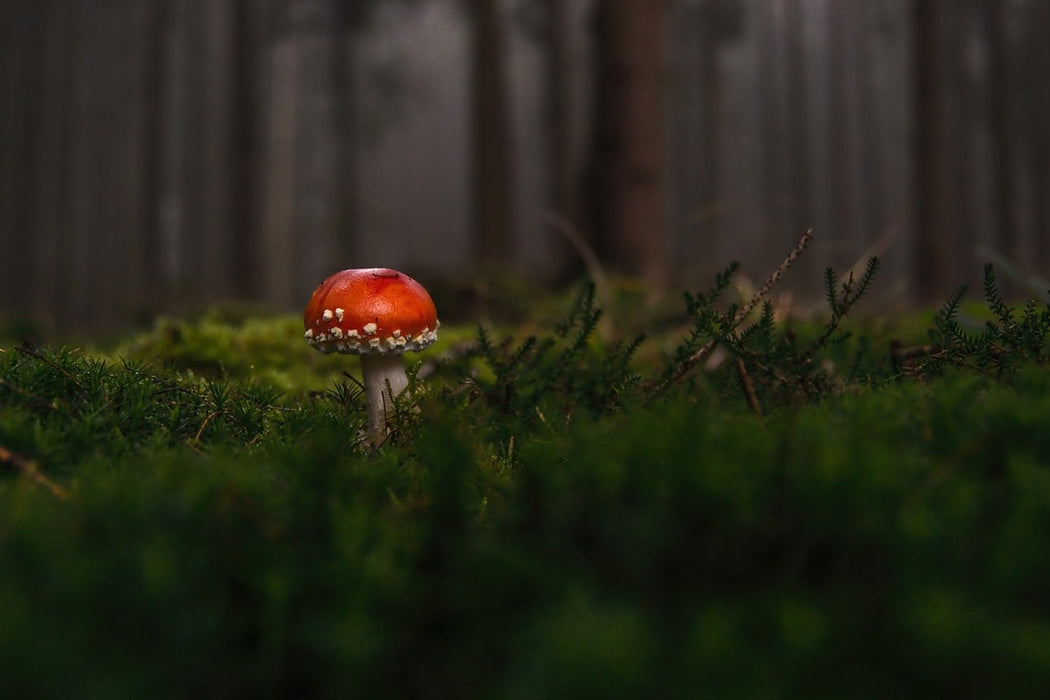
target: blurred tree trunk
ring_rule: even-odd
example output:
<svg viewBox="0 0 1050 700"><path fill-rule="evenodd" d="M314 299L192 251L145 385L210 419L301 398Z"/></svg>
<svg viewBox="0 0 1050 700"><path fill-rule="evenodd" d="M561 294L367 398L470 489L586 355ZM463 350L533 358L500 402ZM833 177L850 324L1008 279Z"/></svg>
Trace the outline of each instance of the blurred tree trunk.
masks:
<svg viewBox="0 0 1050 700"><path fill-rule="evenodd" d="M700 37L698 49L700 68L700 115L701 141L698 189L701 205L712 212L719 206L718 177L720 154L720 145L722 97L719 26L712 8L712 0L705 0L697 18L698 30ZM718 217L713 212L709 219L709 239L717 242Z"/></svg>
<svg viewBox="0 0 1050 700"><path fill-rule="evenodd" d="M194 159L194 167L189 171L196 182L187 186L197 189L200 199L200 224L188 231L195 236L197 293L203 293L203 301L228 299L233 292L235 277L230 273L241 263L241 252L234 249L236 176L235 159L235 111L236 83L235 64L236 8L233 0L211 0L205 4L195 5L191 11L193 33L199 41L197 55L192 58L194 73L200 76L200 88L194 103L199 119L201 149Z"/></svg>
<svg viewBox="0 0 1050 700"><path fill-rule="evenodd" d="M674 189L670 219L672 229L682 231L684 235L675 238L672 255L675 271L683 275L694 275L700 272L693 259L703 259L698 253L700 235L697 231L698 225L702 223L705 203L699 190L700 150L702 127L700 120L703 98L697 87L700 82L700 63L697 59L698 38L696 17L699 12L698 5L678 3L672 6L668 51L675 75L669 91L670 113L670 142L676 145L669 153L669 187Z"/></svg>
<svg viewBox="0 0 1050 700"><path fill-rule="evenodd" d="M547 181L548 190L547 197L550 209L572 220L573 196L570 132L571 115L570 102L569 19L565 0L543 0L544 90L544 102L543 106Z"/></svg>
<svg viewBox="0 0 1050 700"><path fill-rule="evenodd" d="M297 0L284 3L285 18L275 27L270 56L265 147L266 169L262 278L268 301L279 306L298 305L323 278L347 264L339 254L339 224L340 160L336 102L339 26L338 0Z"/></svg>
<svg viewBox="0 0 1050 700"><path fill-rule="evenodd" d="M876 73L873 19L868 11L872 8L863 0L857 0L851 20L850 36L854 40L857 72L856 127L851 136L859 142L858 187L862 195L858 202L858 226L862 244L853 251L863 250L876 241L890 223L889 205L885 183L886 158L884 136L884 112L879 102Z"/></svg>
<svg viewBox="0 0 1050 700"><path fill-rule="evenodd" d="M914 186L915 226L913 242L911 276L914 281L917 300L924 303L935 303L946 290L945 261L947 257L949 232L947 227L943 194L945 183L944 167L946 152L940 76L941 16L942 0L913 0L914 140Z"/></svg>
<svg viewBox="0 0 1050 700"><path fill-rule="evenodd" d="M171 124L177 132L173 146L176 150L174 157L180 161L177 207L180 215L180 227L173 242L179 257L178 295L181 301L190 300L198 305L210 296L210 281L202 276L208 266L204 258L207 242L205 231L205 192L202 186L203 170L208 164L205 143L207 129L206 94L207 80L205 74L204 54L206 50L202 12L191 0L173 0L179 34L177 66L180 72L181 124Z"/></svg>
<svg viewBox="0 0 1050 700"><path fill-rule="evenodd" d="M1050 2L1033 2L1031 8L1031 14L1023 25L1025 54L1020 80L1026 85L1044 84L1042 89L1025 91L1025 108L1021 113L1026 116L1026 131L1031 147L1027 149L1026 163L1032 185L1034 245L1034 266L1044 276L1050 276L1050 131L1047 126L1050 122L1050 90L1044 85L1050 73L1050 43L1046 39L1050 34Z"/></svg>
<svg viewBox="0 0 1050 700"><path fill-rule="evenodd" d="M336 245L339 216L337 197L339 190L338 156L339 130L336 123L336 103L338 47L337 0L296 0L289 5L291 28L295 38L294 136L295 160L293 182L295 256L288 262L294 265L292 297L285 302L305 299L316 285L329 274L341 268Z"/></svg>
<svg viewBox="0 0 1050 700"><path fill-rule="evenodd" d="M513 194L512 171L513 149L508 111L508 100L504 54L505 48L498 0L468 0L472 38L472 129L471 133L473 213L472 227L473 251L476 262L485 265L508 263L511 252L513 217Z"/></svg>
<svg viewBox="0 0 1050 700"><path fill-rule="evenodd" d="M830 149L829 154L831 230L827 239L837 244L831 249L833 265L853 263L840 257L843 252L856 248L860 244L858 206L863 195L858 182L859 169L857 160L858 118L855 100L857 73L854 6L853 0L837 0L828 4L828 100L830 132Z"/></svg>
<svg viewBox="0 0 1050 700"><path fill-rule="evenodd" d="M61 307L66 290L62 281L64 257L61 253L70 235L68 166L70 145L75 132L70 113L70 80L72 72L72 0L60 0L53 3L39 3L46 11L45 32L40 41L39 110L36 119L39 132L34 155L34 176L36 181L32 199L33 215L32 234L33 250L28 270L31 277L31 308L34 318L50 327L56 324L55 310Z"/></svg>
<svg viewBox="0 0 1050 700"><path fill-rule="evenodd" d="M700 105L698 125L700 144L698 156L698 172L697 195L701 208L698 230L703 242L702 255L709 260L716 261L721 257L721 244L719 232L723 203L720 191L719 177L722 154L722 118L724 89L720 56L724 43L739 36L743 30L743 8L730 0L701 0L696 16L697 56L699 67L698 86ZM714 267L721 266L722 262L715 262Z"/></svg>
<svg viewBox="0 0 1050 700"><path fill-rule="evenodd" d="M804 9L797 0L768 0L758 4L757 41L759 48L759 67L757 78L762 150L763 212L762 223L771 256L775 257L794 246L802 232L813 225L810 212L810 162L808 129L807 72L803 29ZM832 104L834 132L841 140L834 152L833 168L851 162L850 146L857 130L852 118L856 108L846 84L849 79L832 70L833 82L830 92L838 102ZM833 57L829 65L843 65L843 71L848 74L849 48L845 41L855 30L848 0L839 0L831 8L835 21L830 31L828 44ZM847 179L843 186L848 192L851 174L839 173L837 180ZM811 256L806 255L800 263L800 269L811 265ZM839 230L838 235L846 234L847 227ZM765 263L776 265L781 258ZM851 199L848 195L844 202L848 207Z"/></svg>
<svg viewBox="0 0 1050 700"><path fill-rule="evenodd" d="M142 189L145 162L141 149L146 110L143 105L146 25L148 18L143 4L130 0L106 0L87 8L73 2L73 54L70 107L75 133L70 152L70 226L65 232L69 244L62 249L69 255L64 290L61 325L70 330L112 326L128 320L128 312L139 306L145 284L140 231L143 210Z"/></svg>
<svg viewBox="0 0 1050 700"><path fill-rule="evenodd" d="M942 262L944 287L937 298L938 302L957 285L966 281L979 281L979 264L974 263L981 225L979 221L980 209L977 205L981 182L975 175L974 136L979 130L981 84L967 67L968 40L973 38L974 24L981 25L980 7L986 0L960 0L951 5L952 12L940 16L942 37L941 46L942 56L937 78L941 93L943 121L939 127L944 139L943 166L944 173L941 227L948 232Z"/></svg>
<svg viewBox="0 0 1050 700"><path fill-rule="evenodd" d="M1018 10L1008 3L984 0L981 5L988 59L988 80L989 128L992 149L991 178L993 183L991 209L994 230L998 232L995 249L1015 263L1021 263L1020 228L1015 206L1014 178L1015 174L1014 139L1011 109L1013 72L1021 68L1011 62L1009 42L1007 35L1007 14Z"/></svg>
<svg viewBox="0 0 1050 700"><path fill-rule="evenodd" d="M189 121L189 95L191 80L188 74L188 20L185 0L167 0L161 3L164 29L162 64L160 82L160 116L159 135L154 147L157 151L157 188L155 248L161 274L153 281L160 289L161 299L178 294L187 286L185 279L185 246L184 233L194 207L186 187L187 178L188 152L194 147Z"/></svg>
<svg viewBox="0 0 1050 700"><path fill-rule="evenodd" d="M790 221L791 207L787 168L786 108L785 85L788 77L783 71L782 50L783 31L780 25L780 0L766 0L759 4L755 31L758 48L758 69L756 73L760 128L762 197L761 202L761 226L764 231L764 240L771 252L780 249L788 239L797 238ZM790 250L793 240L785 249Z"/></svg>
<svg viewBox="0 0 1050 700"><path fill-rule="evenodd" d="M141 145L144 159L142 189L143 204L139 226L142 252L142 273L148 282L142 300L144 309L156 310L166 291L159 235L160 226L161 172L161 146L164 130L163 97L165 84L167 12L164 1L150 4L144 24L146 44L143 71L144 106Z"/></svg>
<svg viewBox="0 0 1050 700"><path fill-rule="evenodd" d="M333 242L333 257L338 269L357 266L353 262L354 248L358 232L357 224L359 213L359 178L358 157L360 146L359 125L357 107L358 92L355 75L357 38L367 18L356 18L355 13L364 11L362 2L352 9L345 5L337 5L338 19L338 34L336 38L334 76L335 98L334 106L336 166L337 176L336 187L335 238Z"/></svg>
<svg viewBox="0 0 1050 700"><path fill-rule="evenodd" d="M560 220L547 227L552 234L550 267L556 276L566 278L579 276L582 266L582 260L574 245L561 226L566 223L574 228L568 234L579 233L581 206L576 156L574 149L572 127L575 121L573 78L574 62L571 55L573 45L571 3L564 0L542 0L542 22L540 39L543 51L543 104L542 109L544 148L545 205L548 211Z"/></svg>
<svg viewBox="0 0 1050 700"><path fill-rule="evenodd" d="M25 291L31 284L26 263L29 255L30 236L25 235L31 224L31 195L34 178L33 147L37 140L38 114L32 113L37 101L37 68L42 58L39 49L42 37L45 9L38 3L15 0L0 7L0 141L0 224L0 299L17 300L21 304L28 302Z"/></svg>
<svg viewBox="0 0 1050 700"><path fill-rule="evenodd" d="M591 234L601 256L614 270L642 277L654 293L665 287L668 256L666 121L667 78L666 51L668 0L598 0L595 7L596 85L593 116L594 142L589 177L589 199Z"/></svg>
<svg viewBox="0 0 1050 700"><path fill-rule="evenodd" d="M787 176L790 183L790 205L786 232L793 243L802 231L812 226L811 178L809 125L808 74L804 31L805 11L801 4L793 0L783 2L784 12L784 30L786 41L785 75L788 83L785 107L787 160L789 165ZM811 256L805 256L800 266L803 270L811 267Z"/></svg>
<svg viewBox="0 0 1050 700"><path fill-rule="evenodd" d="M262 19L266 4L257 0L234 0L231 43L232 47L231 68L232 89L230 122L231 160L230 207L231 239L234 261L230 271L232 290L241 299L255 299L260 293L262 255L259 246L258 225L258 195L261 179L257 174L261 168L261 121L259 117L262 107L257 76L265 29Z"/></svg>
<svg viewBox="0 0 1050 700"><path fill-rule="evenodd" d="M295 91L297 71L295 37L285 31L273 38L269 52L269 64L267 74L267 89L265 155L262 240L265 257L261 270L265 301L275 305L285 304L294 296L295 232L295 204L294 199L296 131Z"/></svg>

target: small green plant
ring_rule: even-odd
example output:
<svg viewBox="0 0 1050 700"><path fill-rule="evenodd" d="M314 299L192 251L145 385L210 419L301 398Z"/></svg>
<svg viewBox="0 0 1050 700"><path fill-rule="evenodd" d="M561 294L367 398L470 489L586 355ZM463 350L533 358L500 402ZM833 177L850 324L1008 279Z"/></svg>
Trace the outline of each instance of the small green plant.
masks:
<svg viewBox="0 0 1050 700"><path fill-rule="evenodd" d="M182 445L200 453L222 444L253 445L280 420L278 401L282 392L271 385L251 381L239 382L223 379L203 379L190 374L156 370L140 362L129 360L113 362L65 348L54 350L19 347L0 353L0 443L16 454L34 454L53 471L69 474L86 455L109 455L132 453L148 447Z"/></svg>
<svg viewBox="0 0 1050 700"><path fill-rule="evenodd" d="M602 311L595 306L595 285L587 282L579 290L566 317L555 324L553 334L542 339L532 334L516 345L510 337L497 346L483 327L479 327L477 353L491 372L491 379L478 379L475 383L476 390L484 399L486 404L500 413L530 423L547 420L548 413L569 417L576 411L586 411L596 415L612 412L621 407L631 388L639 383L639 376L631 369L631 360L645 338L641 334L628 343L616 343L609 347L602 347L595 337Z"/></svg>
<svg viewBox="0 0 1050 700"><path fill-rule="evenodd" d="M993 264L985 264L983 278L983 292L985 303L991 316L985 323L983 332L972 333L964 331L958 320L960 306L967 287L960 287L941 308L934 318L934 327L930 330L931 344L924 358L913 371L927 374L939 372L951 366L978 372L999 378L1007 378L1027 363L1045 365L1050 359L1047 337L1050 332L1050 302L1041 304L1033 300L1027 301L1020 310L1006 303L1001 297Z"/></svg>
<svg viewBox="0 0 1050 700"><path fill-rule="evenodd" d="M767 396L779 404L788 401L821 399L841 387L845 379L832 373L821 357L831 347L841 345L852 335L841 327L844 319L869 290L879 268L879 259L873 256L858 279L852 273L841 283L831 268L824 270L825 294L830 314L817 335L808 343L801 343L793 332L781 330L775 322L771 304L764 299L780 276L802 252L812 235L808 230L796 247L749 302L743 306L731 302L723 312L717 305L740 267L735 262L716 276L714 285L707 293L685 293L686 311L692 322L689 333L675 349L665 371L655 386L653 396L659 396L683 381L687 374L720 347L729 355L730 362L721 364L733 371L752 410L762 415L762 399ZM761 303L758 319L746 324L752 312Z"/></svg>

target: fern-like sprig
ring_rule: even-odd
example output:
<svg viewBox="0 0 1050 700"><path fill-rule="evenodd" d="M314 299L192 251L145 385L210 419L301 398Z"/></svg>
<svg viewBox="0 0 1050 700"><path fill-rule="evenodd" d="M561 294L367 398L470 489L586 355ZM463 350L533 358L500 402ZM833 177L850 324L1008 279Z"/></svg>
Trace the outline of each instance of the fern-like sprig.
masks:
<svg viewBox="0 0 1050 700"><path fill-rule="evenodd" d="M509 338L497 347L483 327L478 329L478 355L488 366L494 376L490 381L478 380L479 392L493 409L531 422L552 408L568 416L578 407L604 414L622 402L627 387L637 382L638 378L629 366L644 337L639 335L631 343L601 347L594 341L603 312L595 303L595 285L590 281L581 286L564 318L555 323L553 335L542 338L531 335L516 345Z"/></svg>
<svg viewBox="0 0 1050 700"><path fill-rule="evenodd" d="M852 273L842 282L831 268L824 272L826 298L831 314L817 338L806 346L797 345L793 334L778 331L771 302L762 298L791 262L798 257L811 235L808 231L793 251L748 303L741 306L732 304L722 313L713 306L736 266L716 277L715 287L709 292L686 296L687 308L694 321L689 334L675 351L671 366L665 371L650 400L664 392L717 346L721 346L735 359L736 375L744 389L748 404L755 413L762 414L761 401L764 395L774 394L782 399L796 396L819 398L840 385L842 380L831 376L817 358L828 346L840 344L850 337L850 332L842 329L843 322L854 307L869 291L880 267L880 261L876 256L869 259L863 273L858 278ZM759 318L746 326L740 326L761 299L762 306ZM858 358L851 366L855 372L860 363Z"/></svg>
<svg viewBox="0 0 1050 700"><path fill-rule="evenodd" d="M966 288L961 286L935 315L934 326L930 331L932 349L918 370L925 373L937 373L949 365L971 370L999 378L1009 377L1016 368L1026 363L1046 364L1049 360L1047 338L1050 333L1050 302L1042 304L1030 300L1019 310L1002 299L993 264L984 266L983 285L984 301L993 318L986 320L982 333L966 333L957 319Z"/></svg>
<svg viewBox="0 0 1050 700"><path fill-rule="evenodd" d="M881 264L877 255L868 259L864 272L858 281L854 279L854 275L851 271L846 281L837 286L833 270L829 267L825 271L826 298L831 314L823 332L808 351L808 357L812 357L818 350L830 343L841 343L850 337L850 332L839 333L839 327L850 311L868 292Z"/></svg>

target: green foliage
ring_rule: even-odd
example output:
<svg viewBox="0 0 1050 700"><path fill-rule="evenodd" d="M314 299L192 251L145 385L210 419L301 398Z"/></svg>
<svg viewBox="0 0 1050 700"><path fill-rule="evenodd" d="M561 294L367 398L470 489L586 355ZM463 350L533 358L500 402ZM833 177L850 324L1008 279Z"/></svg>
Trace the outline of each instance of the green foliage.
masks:
<svg viewBox="0 0 1050 700"><path fill-rule="evenodd" d="M665 354L665 369L638 361L641 341L603 343L592 288L584 287L549 333L496 342L481 328L473 352L445 359L396 406L391 441L377 450L357 443L363 417L360 385L341 375L347 358L295 374L278 338L247 322L178 324L179 339L165 326L128 344L141 359L115 360L65 348L0 347L0 672L6 693L20 697L264 696L347 697L778 697L1018 696L1050 684L1050 550L1041 544L1050 523L1050 375L1046 371L1047 308L1031 302L1016 309L1000 298L990 269L984 286L989 321L980 335L963 329L960 292L933 320L933 343L900 366L882 338L856 338L844 324L878 271L874 260L856 281L825 273L828 316L811 324L777 321L769 303L726 304L733 266L706 292L685 296L690 325ZM295 323L278 320L259 323L287 327L287 347L312 358ZM744 377L753 382L754 403L742 389Z"/></svg>
<svg viewBox="0 0 1050 700"><path fill-rule="evenodd" d="M158 320L153 329L137 336L117 348L113 354L119 357L130 357L176 369L190 370L199 375L211 377L226 377L241 380L250 378L263 379L282 388L300 387L306 368L314 368L327 359L330 364L334 361L311 349L302 339L301 321L293 317L228 319L218 313L210 313L192 322L167 318Z"/></svg>
<svg viewBox="0 0 1050 700"><path fill-rule="evenodd" d="M21 347L0 353L0 443L17 452L34 454L60 473L73 473L81 460L94 456L118 456L143 449L186 445L198 450L203 445L228 444L251 446L264 435L281 416L276 402L282 392L272 386L250 381L242 384L220 379L202 379L191 375L157 371L136 361L111 362L98 358L84 356L66 347L52 352Z"/></svg>
<svg viewBox="0 0 1050 700"><path fill-rule="evenodd" d="M717 305L739 267L732 265L717 275L713 288L705 293L685 294L686 310L692 322L690 332L674 350L654 393L662 394L681 381L697 362L706 358L719 347L737 362L723 362L724 372L710 372L708 379L725 388L738 382L746 382L755 392L748 397L756 411L763 402L780 405L801 400L817 400L841 389L844 383L870 377L872 368L863 364L860 354L848 359L849 374L843 377L828 370L837 366L830 353L850 339L851 333L840 328L847 315L869 290L879 267L879 258L873 257L868 262L863 274L855 280L852 272L844 282L839 283L833 269L827 268L824 275L826 294L830 315L812 339L803 343L794 331L780 331L774 319L772 306L764 301L757 318L748 324L748 313L733 302L722 312Z"/></svg>
<svg viewBox="0 0 1050 700"><path fill-rule="evenodd" d="M1001 298L993 266L989 264L984 267L983 289L985 302L991 315L981 333L969 333L963 330L958 320L959 309L966 290L964 286L954 293L937 314L930 332L932 347L928 359L920 366L920 370L929 373L940 371L947 366L961 367L999 377L1009 376L1019 368L1033 363L1045 365L1050 359L1050 349L1047 337L1050 332L1050 302L1042 304L1030 299L1019 311L1008 304Z"/></svg>
<svg viewBox="0 0 1050 700"><path fill-rule="evenodd" d="M492 379L478 378L473 384L487 408L530 424L547 420L546 415L567 417L581 409L596 415L614 411L621 407L626 393L637 384L639 377L631 368L631 359L645 338L640 335L628 343L616 343L609 347L601 347L593 337L603 312L595 306L595 286L591 282L581 287L565 319L554 324L552 335L542 339L532 334L515 346L510 338L496 347L483 326L478 329L478 354L491 372Z"/></svg>
<svg viewBox="0 0 1050 700"><path fill-rule="evenodd" d="M351 372L359 377L359 363L355 357L337 354L326 355L311 348L304 340L301 319L295 315L257 318L229 317L216 310L194 320L160 319L150 331L137 335L115 348L109 355L118 358L131 358L176 370L188 370L199 376L233 380L241 382L250 380L267 383L286 391L296 391L308 386L319 386L343 378L344 373ZM432 352L425 350L410 356L421 360L430 356ZM442 328L443 337L455 336L455 329Z"/></svg>
<svg viewBox="0 0 1050 700"><path fill-rule="evenodd" d="M731 284L734 276L739 272L740 266L735 260L723 271L716 274L714 286L708 291L694 294L688 291L683 293L687 316L693 321L688 335L674 348L672 361L667 366L660 383L661 388L668 388L682 375L682 367L687 369L692 359L704 354L705 346L724 324L726 319L736 315L737 306L732 304L726 313L720 312L717 305Z"/></svg>

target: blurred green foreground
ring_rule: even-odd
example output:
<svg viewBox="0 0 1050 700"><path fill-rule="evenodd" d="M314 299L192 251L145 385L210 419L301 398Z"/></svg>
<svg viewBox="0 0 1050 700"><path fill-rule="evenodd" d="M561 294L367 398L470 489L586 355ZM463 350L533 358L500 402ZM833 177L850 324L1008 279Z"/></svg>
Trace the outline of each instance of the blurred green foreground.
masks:
<svg viewBox="0 0 1050 700"><path fill-rule="evenodd" d="M1002 376L959 363L916 377L877 353L875 360L819 359L854 378L829 377L818 396L779 387L757 355L746 355L762 411L745 395L733 362L708 367L657 396L644 369L659 360L633 346L597 343L586 304L552 336L508 345L455 327L411 366L426 375L396 413L388 445L368 451L356 439L363 417L354 358L321 356L307 348L294 319L163 323L108 355L7 344L0 352L0 562L0 677L7 697L451 697L455 698L634 697L1025 697L1050 686L1050 374L1040 354ZM886 338L844 340L854 359Z"/></svg>

